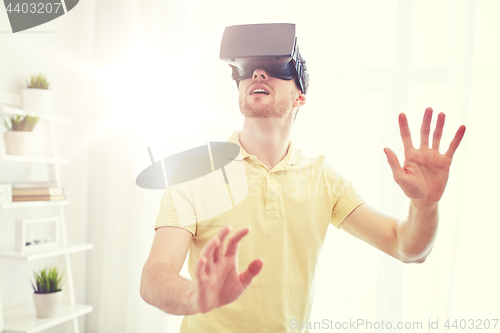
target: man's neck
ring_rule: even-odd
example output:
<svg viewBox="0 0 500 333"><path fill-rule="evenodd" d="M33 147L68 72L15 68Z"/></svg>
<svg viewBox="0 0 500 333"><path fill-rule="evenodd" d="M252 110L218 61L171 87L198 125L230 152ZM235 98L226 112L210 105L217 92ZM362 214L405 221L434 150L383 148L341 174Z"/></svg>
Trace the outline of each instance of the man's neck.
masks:
<svg viewBox="0 0 500 333"><path fill-rule="evenodd" d="M287 154L290 141L293 111L288 118L283 119L271 118L245 118L243 128L239 135L240 143L247 153L255 156L270 170L282 160Z"/></svg>

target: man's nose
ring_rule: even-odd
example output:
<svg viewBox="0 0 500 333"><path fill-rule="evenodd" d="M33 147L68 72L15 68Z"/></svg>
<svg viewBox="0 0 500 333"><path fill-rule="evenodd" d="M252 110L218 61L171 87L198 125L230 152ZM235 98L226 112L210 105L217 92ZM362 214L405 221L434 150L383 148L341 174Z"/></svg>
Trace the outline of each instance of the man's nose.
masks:
<svg viewBox="0 0 500 333"><path fill-rule="evenodd" d="M258 68L260 69L255 69L252 76L253 80L259 79L263 79L265 80L269 78L269 74L263 69Z"/></svg>

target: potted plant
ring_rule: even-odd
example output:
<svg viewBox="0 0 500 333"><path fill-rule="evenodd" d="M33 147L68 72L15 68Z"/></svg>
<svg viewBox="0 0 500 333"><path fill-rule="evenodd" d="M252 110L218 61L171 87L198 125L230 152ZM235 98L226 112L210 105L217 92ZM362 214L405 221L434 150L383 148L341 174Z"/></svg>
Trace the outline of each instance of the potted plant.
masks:
<svg viewBox="0 0 500 333"><path fill-rule="evenodd" d="M10 124L2 117L7 130L4 134L4 138L6 150L6 154L10 155L33 156L36 138L32 132L39 119L40 118L28 115L24 116L17 115L10 118Z"/></svg>
<svg viewBox="0 0 500 333"><path fill-rule="evenodd" d="M29 79L26 80L26 88L22 90L23 109L32 112L36 112L40 113L49 114L52 112L52 103L53 95L52 91L48 90L50 84L45 76L41 74L36 75L32 75Z"/></svg>
<svg viewBox="0 0 500 333"><path fill-rule="evenodd" d="M32 283L34 291L33 295L37 318L46 318L56 316L60 313L60 311L63 299L63 292L61 288L61 281L64 274L59 274L56 267L51 268L45 268L38 273L34 271L35 282L36 280L36 286Z"/></svg>

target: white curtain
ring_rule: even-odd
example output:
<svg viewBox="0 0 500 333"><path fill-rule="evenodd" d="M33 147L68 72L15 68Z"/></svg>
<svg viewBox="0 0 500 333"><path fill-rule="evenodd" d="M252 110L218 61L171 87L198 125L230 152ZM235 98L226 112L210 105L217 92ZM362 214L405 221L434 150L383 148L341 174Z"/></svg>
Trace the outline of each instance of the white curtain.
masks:
<svg viewBox="0 0 500 333"><path fill-rule="evenodd" d="M429 331L429 322L438 320L439 332L446 332L445 323L457 319L457 325L485 324L487 318L492 328L500 310L500 274L498 267L500 220L495 210L499 200L498 139L500 75L500 3L494 0L432 1L271 1L267 2L213 1L107 0L96 3L95 51L94 66L88 69L94 80L89 186L90 236L95 248L89 253L88 274L88 302L96 307L87 320L88 332L178 332L182 317L168 315L144 303L139 295L140 275L154 236L153 226L162 192L139 189L135 184L135 176L150 163L147 147L151 147L156 159L211 141L226 140L235 129L241 129L243 118L238 108L236 86L230 78L230 69L217 58L224 26L235 24L274 22L296 22L299 45L310 71L311 83L306 105L301 108L293 128L292 139L308 156L327 155L330 164L350 179L369 204L398 218L407 217L409 201L394 181L382 148L389 147L395 151L401 163L405 160L397 120L399 112L407 114L415 145L420 141L419 131L425 107L434 108L433 128L439 111L447 115L441 149L443 154L461 123L467 126L465 137L455 155L447 188L441 201L439 231L433 252L424 264L403 264L343 232L330 227L317 269L316 290L311 321L331 320L339 323L359 320L408 325L398 332L413 332L413 322L422 322L421 331ZM376 327L361 327L357 330L375 331Z"/></svg>

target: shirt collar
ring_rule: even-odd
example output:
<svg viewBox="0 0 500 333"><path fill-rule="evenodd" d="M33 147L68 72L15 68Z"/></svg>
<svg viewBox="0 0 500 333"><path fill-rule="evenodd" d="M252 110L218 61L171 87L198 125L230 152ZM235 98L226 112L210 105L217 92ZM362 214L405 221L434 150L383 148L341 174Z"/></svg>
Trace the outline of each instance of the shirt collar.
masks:
<svg viewBox="0 0 500 333"><path fill-rule="evenodd" d="M301 151L294 148L293 142L294 141L290 140L288 151L286 155L282 161L285 161L290 167L300 162L304 157L301 153ZM240 148L240 152L234 160L242 160L246 158L251 156L256 157L255 155L248 154L242 146L239 140L238 136L241 130L237 130L228 138L227 142L236 143Z"/></svg>

